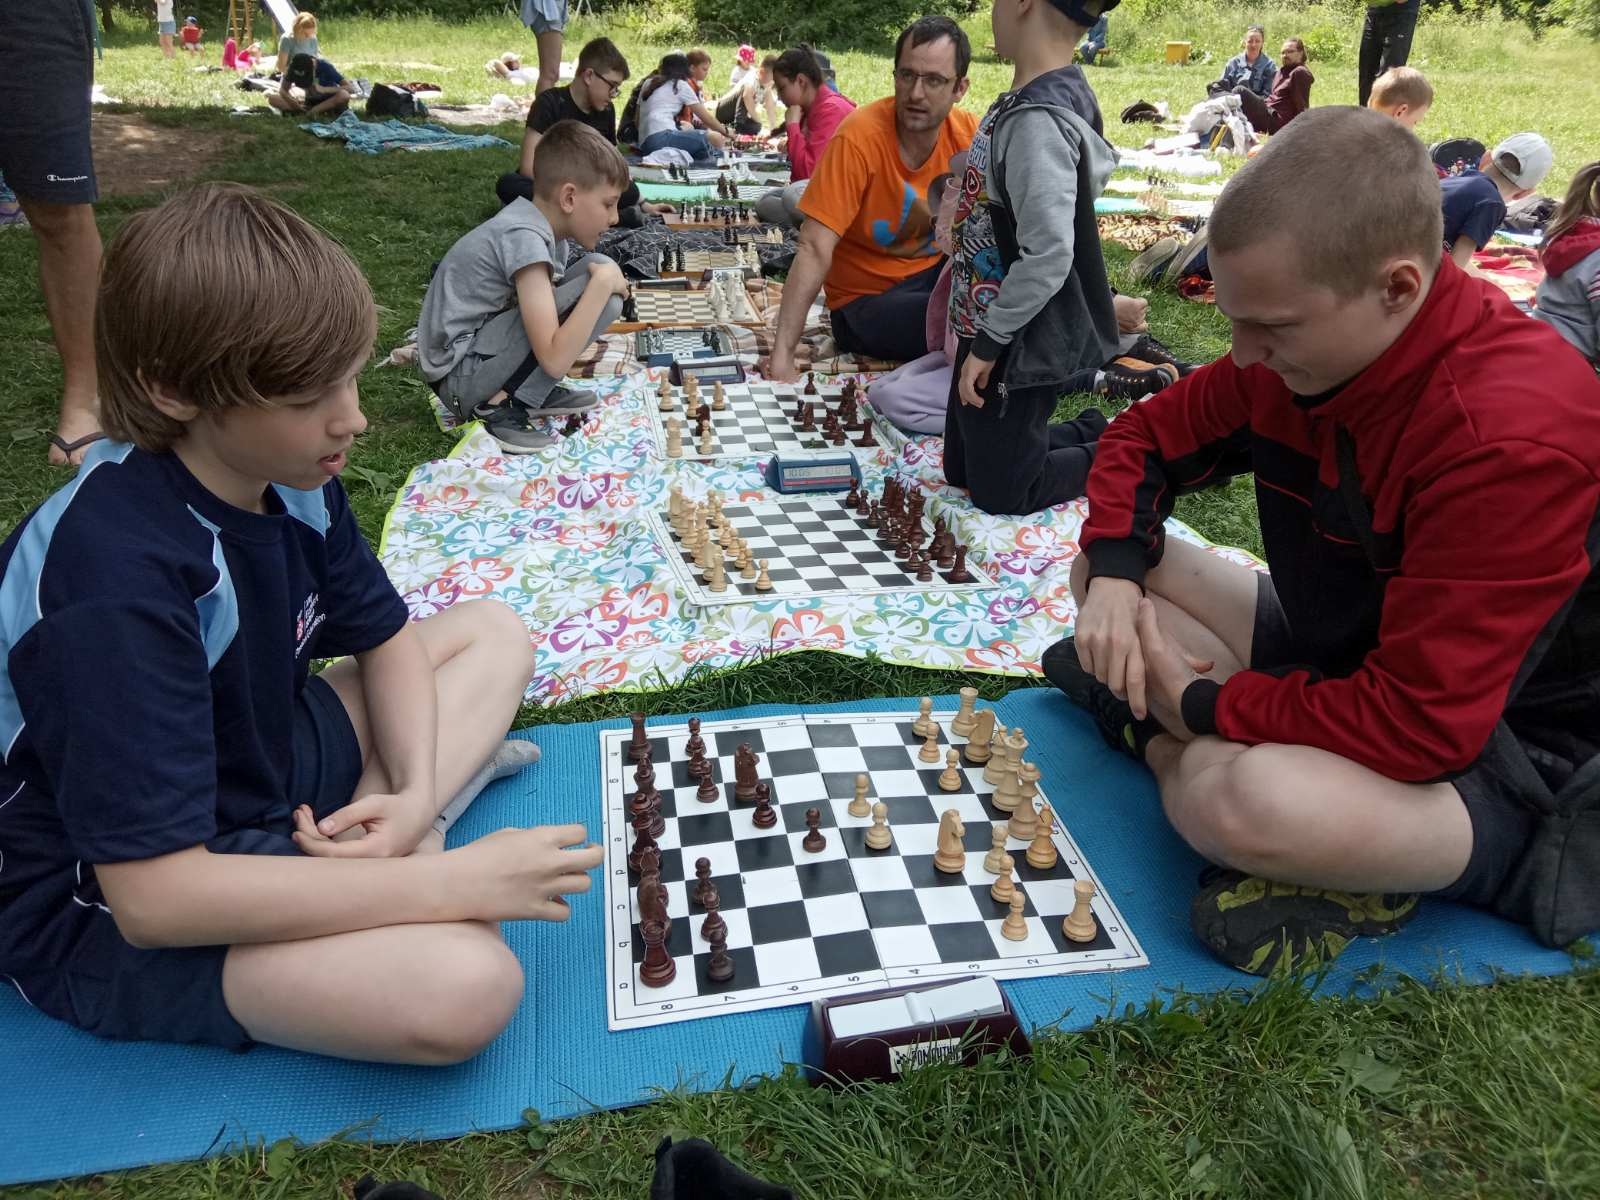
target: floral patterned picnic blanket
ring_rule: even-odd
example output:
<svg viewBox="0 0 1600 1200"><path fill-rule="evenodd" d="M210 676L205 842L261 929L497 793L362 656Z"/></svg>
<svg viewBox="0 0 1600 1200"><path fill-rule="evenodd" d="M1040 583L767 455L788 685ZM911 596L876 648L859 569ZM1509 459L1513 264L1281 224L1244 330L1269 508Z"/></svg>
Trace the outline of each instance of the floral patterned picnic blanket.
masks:
<svg viewBox="0 0 1600 1200"><path fill-rule="evenodd" d="M927 517L942 517L1000 581L993 591L790 598L704 608L693 606L666 568L668 548L657 544L643 518L676 485L719 490L727 501L767 497L758 463L712 464L662 459L654 454L649 413L656 378L643 370L627 377L587 382L602 398L581 429L538 455L507 456L474 424L447 458L418 466L402 489L384 527L380 555L414 617L424 617L466 599L493 595L523 615L536 648L536 669L527 694L534 702L553 703L598 690L641 690L673 685L699 670L731 667L776 654L820 649L921 667L1036 674L1045 648L1070 631L1076 614L1067 582L1086 508L1083 500L1022 519L985 516L943 480L940 437L907 438L879 422L880 432L893 441L862 466L874 493L888 471L927 492ZM1243 551L1212 547L1240 563L1255 562ZM1205 545L1202 539L1172 522L1171 533Z"/></svg>

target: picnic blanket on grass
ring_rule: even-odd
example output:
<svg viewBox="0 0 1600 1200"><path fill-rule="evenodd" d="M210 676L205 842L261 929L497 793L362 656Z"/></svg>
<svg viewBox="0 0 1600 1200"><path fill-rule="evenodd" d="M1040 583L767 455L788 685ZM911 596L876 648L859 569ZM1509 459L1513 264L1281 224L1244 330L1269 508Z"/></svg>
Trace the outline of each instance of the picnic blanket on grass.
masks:
<svg viewBox="0 0 1600 1200"><path fill-rule="evenodd" d="M418 466L402 489L385 525L379 554L414 617L428 616L464 599L493 596L513 606L532 630L536 664L527 697L550 704L596 691L669 686L700 670L736 667L757 658L807 650L825 650L912 666L1037 675L1043 650L1070 631L1075 615L1068 578L1087 504L1082 500L1024 518L990 516L973 509L965 492L943 482L941 437L907 437L878 419L879 430L892 444L861 462L868 484L876 492L888 471L928 491L927 519L942 518L999 579L994 591L881 595L839 594L704 607L691 604L666 567L668 548L656 544L642 518L664 504L673 484L717 489L728 502L768 496L757 461L702 464L656 456L647 406L655 401L653 378L642 374L588 384L602 397L579 431L538 454L509 456L475 423L447 458ZM1211 545L1175 521L1168 531L1246 565L1256 561L1244 551Z"/></svg>
<svg viewBox="0 0 1600 1200"><path fill-rule="evenodd" d="M799 1057L809 1009L795 1006L610 1033L606 1023L603 890L575 898L569 923L516 922L503 927L528 983L522 1007L504 1034L478 1058L451 1068L420 1068L359 1064L258 1046L246 1055L205 1047L106 1042L36 1014L12 988L0 991L0 1077L16 1082L19 1102L0 1105L0 1185L190 1158L291 1137L305 1143L339 1136L379 1140L434 1139L518 1126L526 1108L552 1119L648 1101L655 1089L709 1090L776 1073ZM1088 719L1051 689L1023 689L994 705L1003 723L1025 729L1047 794L1149 957L1150 966L1116 973L1061 976L1002 983L1027 1028L1082 1029L1101 1018L1181 995L1260 986L1210 959L1189 932L1187 914L1199 861L1167 826L1150 773L1104 745ZM1501 973L1556 974L1574 969L1571 955L1539 947L1526 932L1482 912L1426 901L1416 917L1398 936L1353 943L1318 986L1325 995L1369 994L1376 978L1453 976L1472 983L1490 983ZM451 831L452 845L510 826L576 821L601 834L597 724L548 726L526 731L544 750L539 762L510 780L491 785ZM826 706L828 711L916 710L914 698ZM711 721L798 711L787 705L699 715Z"/></svg>
<svg viewBox="0 0 1600 1200"><path fill-rule="evenodd" d="M352 112L347 110L331 122L305 122L301 128L317 137L344 141L350 151L374 155L390 150L428 151L510 147L512 143L497 136L484 134L472 135L459 133L435 124L410 124L394 118L383 122L363 122Z"/></svg>

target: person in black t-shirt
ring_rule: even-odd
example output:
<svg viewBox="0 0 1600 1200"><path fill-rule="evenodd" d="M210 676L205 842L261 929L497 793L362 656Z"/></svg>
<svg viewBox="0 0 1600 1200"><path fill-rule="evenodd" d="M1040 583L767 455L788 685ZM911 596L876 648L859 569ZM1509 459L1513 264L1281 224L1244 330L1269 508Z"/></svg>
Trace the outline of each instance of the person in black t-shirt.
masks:
<svg viewBox="0 0 1600 1200"><path fill-rule="evenodd" d="M609 38L601 37L588 42L579 53L575 78L569 86L548 89L537 96L528 114L517 171L501 175L495 189L503 205L519 197L531 199L534 151L544 133L561 120L576 120L593 128L614 146L617 142L616 115L613 103L630 74L626 60ZM637 226L643 223L646 214L673 212L671 205L644 202L636 184L631 183L619 201L619 225Z"/></svg>

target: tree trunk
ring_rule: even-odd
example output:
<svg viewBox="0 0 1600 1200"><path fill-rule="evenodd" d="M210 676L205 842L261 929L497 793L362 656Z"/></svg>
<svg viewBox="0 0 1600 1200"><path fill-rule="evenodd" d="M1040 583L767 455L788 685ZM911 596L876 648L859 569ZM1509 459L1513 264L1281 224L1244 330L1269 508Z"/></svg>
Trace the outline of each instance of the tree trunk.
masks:
<svg viewBox="0 0 1600 1200"><path fill-rule="evenodd" d="M114 28L114 21L112 0L98 0L98 4L103 32L109 34Z"/></svg>

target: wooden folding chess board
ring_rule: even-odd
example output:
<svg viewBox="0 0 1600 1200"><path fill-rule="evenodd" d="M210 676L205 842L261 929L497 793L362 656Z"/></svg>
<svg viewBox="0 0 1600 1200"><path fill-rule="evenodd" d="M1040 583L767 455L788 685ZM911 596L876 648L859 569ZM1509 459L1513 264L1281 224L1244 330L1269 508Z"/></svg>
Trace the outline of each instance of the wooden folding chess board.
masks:
<svg viewBox="0 0 1600 1200"><path fill-rule="evenodd" d="M645 950L629 853L634 841L628 805L635 791L629 729L601 731L600 746L604 817L608 1027L621 1030L787 1005L898 984L978 974L1006 979L1147 966L1146 955L1060 818L1052 829L1057 865L1039 870L1026 861L1027 841L1007 839L1017 885L1025 897L1026 940L1010 941L999 932L1008 909L988 894L996 876L983 869L995 822L1007 820L981 767L960 763L960 788L946 793L938 785L946 750L967 740L949 732L953 712L935 713L940 762L931 765L917 757L924 740L912 731L915 712L800 715L708 723L701 729L718 794L709 804L696 799L697 781L688 776L687 725L656 725L647 730L665 829L656 840L671 926L666 945L677 974L665 987L644 987L638 975ZM707 913L688 898L699 857L709 859L735 975L720 985L706 975L711 947L699 932ZM770 830L752 825L753 805L733 798L734 755L741 742L755 751L779 819ZM940 813L954 807L965 826L966 868L948 875L932 864ZM859 773L869 777L868 798L886 805L893 844L883 852L866 848L865 835L873 821L847 813ZM1074 943L1061 930L1077 878L1096 883L1094 941ZM825 847L816 853L802 849L807 807L818 808ZM1065 780L1044 779L1041 787L1065 789Z"/></svg>
<svg viewBox="0 0 1600 1200"><path fill-rule="evenodd" d="M693 548L687 548L662 509L645 514L646 525L665 552L667 570L686 594L687 603L702 607L834 594L875 595L938 592L983 592L996 586L989 573L970 556L965 563L971 581L953 582L951 569L932 566L930 581L922 582L896 559L896 551L853 510L845 507L842 493L804 493L724 506L722 510L737 536L748 544L754 565L766 560L771 589L757 590L757 578L745 579L738 570L727 570L724 591L711 591L706 569L696 565ZM922 523L925 535L933 530L924 516Z"/></svg>
<svg viewBox="0 0 1600 1200"><path fill-rule="evenodd" d="M657 355L669 355L676 359L692 360L695 356L704 354L715 357L726 356L732 352L733 346L727 334L713 327L692 328L640 329L634 335L635 355L644 360Z"/></svg>
<svg viewBox="0 0 1600 1200"><path fill-rule="evenodd" d="M636 288L632 293L637 311L637 320L619 322L623 329L653 326L702 326L723 323L760 325L761 320L743 287L732 291L733 308L727 318L718 318L713 310L708 293L702 290L659 290Z"/></svg>
<svg viewBox="0 0 1600 1200"><path fill-rule="evenodd" d="M681 269L674 265L672 272L696 274L715 269L737 269L741 267L736 250L730 249L685 249L682 254L683 264Z"/></svg>
<svg viewBox="0 0 1600 1200"><path fill-rule="evenodd" d="M800 385L755 381L723 385L724 410L710 412L711 452L703 453L696 435L687 392L682 388L673 388L674 406L668 413L659 411L659 392L649 392L645 403L651 415L656 452L666 458L668 442L666 428L668 417L676 417L682 436L682 459L700 461L765 458L773 454L847 452L871 454L885 442L869 419L873 445L864 447L858 444L859 432L849 432L843 445L828 439L822 428L826 416L840 411L841 388L821 386L816 395L804 396ZM794 414L800 400L810 402L816 429L803 431ZM698 387L699 404L711 405L714 392L710 384Z"/></svg>

